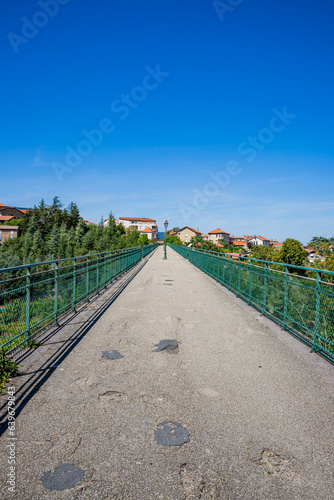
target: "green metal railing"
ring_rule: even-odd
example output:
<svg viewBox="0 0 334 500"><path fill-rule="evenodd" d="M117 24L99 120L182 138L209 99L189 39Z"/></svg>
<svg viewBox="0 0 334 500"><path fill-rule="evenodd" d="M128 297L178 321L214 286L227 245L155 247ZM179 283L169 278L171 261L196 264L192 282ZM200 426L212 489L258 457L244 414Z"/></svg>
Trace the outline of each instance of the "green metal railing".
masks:
<svg viewBox="0 0 334 500"><path fill-rule="evenodd" d="M273 262L267 262L249 258L240 258L236 260L221 253L211 252L170 244L169 246L200 269L233 292L238 296L280 325L283 329L288 331L311 347L313 351L320 353L334 363L334 272Z"/></svg>
<svg viewBox="0 0 334 500"><path fill-rule="evenodd" d="M127 249L116 250L89 255L26 265L10 268L0 269L0 349L7 354L14 352L20 347L26 347L44 328L52 323L56 324L61 315L70 311L75 312L77 303L87 301L114 280L131 268L155 249L158 245L154 244Z"/></svg>

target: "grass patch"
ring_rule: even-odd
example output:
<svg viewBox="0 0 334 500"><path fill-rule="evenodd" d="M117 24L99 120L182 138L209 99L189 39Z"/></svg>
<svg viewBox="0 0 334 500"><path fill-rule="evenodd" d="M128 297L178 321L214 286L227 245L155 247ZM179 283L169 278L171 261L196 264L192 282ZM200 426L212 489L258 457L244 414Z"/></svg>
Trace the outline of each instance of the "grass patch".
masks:
<svg viewBox="0 0 334 500"><path fill-rule="evenodd" d="M2 349L0 357L0 394L4 392L4 388L6 383L9 381L10 377L14 376L18 370L18 366L16 362L8 359L7 358L5 353Z"/></svg>
<svg viewBox="0 0 334 500"><path fill-rule="evenodd" d="M41 343L37 341L36 341L33 339L29 339L27 343L29 348L35 349L40 346L45 345Z"/></svg>

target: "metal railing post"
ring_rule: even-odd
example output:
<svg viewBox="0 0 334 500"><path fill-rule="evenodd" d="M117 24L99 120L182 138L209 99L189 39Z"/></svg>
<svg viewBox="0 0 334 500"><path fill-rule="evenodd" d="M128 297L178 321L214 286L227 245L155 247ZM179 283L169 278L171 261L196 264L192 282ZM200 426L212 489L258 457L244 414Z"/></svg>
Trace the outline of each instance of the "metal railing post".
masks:
<svg viewBox="0 0 334 500"><path fill-rule="evenodd" d="M312 351L315 352L318 350L319 328L320 318L320 311L321 295L320 297L321 291L321 277L319 271L317 271L316 286L316 299L315 316L314 335Z"/></svg>
<svg viewBox="0 0 334 500"><path fill-rule="evenodd" d="M223 275L222 280L224 284L225 282L225 277L226 259L225 254L223 257Z"/></svg>
<svg viewBox="0 0 334 500"><path fill-rule="evenodd" d="M90 261L89 260L89 256L87 256L86 263L86 299L89 303L89 284L90 278L89 265Z"/></svg>
<svg viewBox="0 0 334 500"><path fill-rule="evenodd" d="M248 305L250 305L252 296L252 260L250 260L250 270L249 287L249 294L248 294L249 296Z"/></svg>
<svg viewBox="0 0 334 500"><path fill-rule="evenodd" d="M76 302L76 296L77 278L77 263L75 258L74 257L73 270L73 286L72 305L72 311L75 312L76 310L75 306Z"/></svg>
<svg viewBox="0 0 334 500"><path fill-rule="evenodd" d="M109 281L112 282L113 276L113 254L111 250L110 253L110 277Z"/></svg>
<svg viewBox="0 0 334 500"><path fill-rule="evenodd" d="M96 260L96 289L98 293L99 290L99 258L97 255Z"/></svg>
<svg viewBox="0 0 334 500"><path fill-rule="evenodd" d="M267 279L268 267L266 261L265 264L264 279L264 283L263 300L263 314L264 314L266 309L267 293Z"/></svg>
<svg viewBox="0 0 334 500"><path fill-rule="evenodd" d="M106 288L107 278L107 266L106 257L106 253L104 253L104 288Z"/></svg>
<svg viewBox="0 0 334 500"><path fill-rule="evenodd" d="M28 346L28 342L30 335L30 315L31 293L31 270L29 266L26 270L26 308L25 329L25 340L26 338L25 346Z"/></svg>
<svg viewBox="0 0 334 500"><path fill-rule="evenodd" d="M237 297L241 296L240 295L240 287L241 275L240 260L240 256L238 256L238 290Z"/></svg>
<svg viewBox="0 0 334 500"><path fill-rule="evenodd" d="M230 269L229 284L231 290L232 278L232 256L230 256Z"/></svg>
<svg viewBox="0 0 334 500"><path fill-rule="evenodd" d="M288 283L289 279L288 268L289 267L285 266L285 281L284 300L284 312L283 325L283 329L286 329L287 325L287 318L288 300Z"/></svg>
<svg viewBox="0 0 334 500"><path fill-rule="evenodd" d="M55 282L55 287L54 291L55 295L54 300L54 318L56 326L58 324L57 320L58 314L58 291L59 269L58 262L55 262L54 264L55 268L55 272L54 276Z"/></svg>

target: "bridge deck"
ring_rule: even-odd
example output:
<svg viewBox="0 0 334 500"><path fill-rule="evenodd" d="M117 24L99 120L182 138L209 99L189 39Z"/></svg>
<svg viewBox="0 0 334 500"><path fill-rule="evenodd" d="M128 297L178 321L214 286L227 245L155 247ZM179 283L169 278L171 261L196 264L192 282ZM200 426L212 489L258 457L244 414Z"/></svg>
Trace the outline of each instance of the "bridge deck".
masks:
<svg viewBox="0 0 334 500"><path fill-rule="evenodd" d="M59 347L72 346L57 366L42 368L55 344L44 350L32 368L11 380L20 400L31 377L44 370L49 374L41 379L34 393L27 393L23 408L16 421L16 496L21 499L85 498L164 499L238 499L330 499L333 491L333 367L296 340L224 291L209 278L170 249L167 261L163 261L160 248L96 322L87 320L88 310L97 309L104 298L70 321L66 331L76 333L84 324L89 325L79 343L70 336L56 340ZM173 434L166 434L166 441L189 436L189 441L181 446L161 445L161 427L156 427L165 420L180 423L182 427ZM6 487L8 431L2 436L1 459L1 498L12 498ZM179 340L179 347L157 351L155 346L163 339ZM117 350L124 358L112 360L101 355Z"/></svg>

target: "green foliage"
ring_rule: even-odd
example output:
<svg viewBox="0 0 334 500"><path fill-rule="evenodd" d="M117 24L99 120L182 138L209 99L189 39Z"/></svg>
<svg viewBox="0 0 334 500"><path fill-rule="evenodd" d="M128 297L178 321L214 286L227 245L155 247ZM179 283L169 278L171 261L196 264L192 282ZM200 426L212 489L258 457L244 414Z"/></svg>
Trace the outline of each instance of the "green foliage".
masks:
<svg viewBox="0 0 334 500"><path fill-rule="evenodd" d="M147 236L146 234L142 234L138 239L137 244L141 246L149 245L150 241Z"/></svg>
<svg viewBox="0 0 334 500"><path fill-rule="evenodd" d="M324 261L319 260L315 260L313 263L309 264L309 267L319 269L321 269L334 272L334 252L330 249L329 244L323 244L326 245L323 252ZM334 283L334 275L324 273L320 276L322 280L330 283ZM317 273L308 270L307 275L310 277L315 278Z"/></svg>
<svg viewBox="0 0 334 500"><path fill-rule="evenodd" d="M197 248L204 250L205 250L222 253L222 249L210 241L204 240L201 236L191 237L190 243L194 246L192 247Z"/></svg>
<svg viewBox="0 0 334 500"><path fill-rule="evenodd" d="M1 350L0 359L0 393L2 393L5 385L8 382L9 378L16 374L18 367L17 363L8 359L7 358L4 350Z"/></svg>
<svg viewBox="0 0 334 500"><path fill-rule="evenodd" d="M276 248L272 246L260 245L255 245L251 247L251 258L267 261L274 262L281 262L280 257L280 251Z"/></svg>
<svg viewBox="0 0 334 500"><path fill-rule="evenodd" d="M1 225L10 226L19 226L21 219L13 219L9 221L2 222Z"/></svg>
<svg viewBox="0 0 334 500"><path fill-rule="evenodd" d="M166 243L169 244L171 243L177 245L182 245L182 241L180 239L177 235L173 235L171 236L167 234L166 239Z"/></svg>
<svg viewBox="0 0 334 500"><path fill-rule="evenodd" d="M302 266L309 267L309 264L306 259L308 255L302 246L300 242L294 239L289 238L284 241L281 249L279 250L273 246L271 247L263 245L256 245L251 248L251 258L265 261L282 263L290 265ZM279 269L280 267L276 268Z"/></svg>
<svg viewBox="0 0 334 500"><path fill-rule="evenodd" d="M313 247L316 251L318 253L321 255L325 255L329 248L329 245L334 245L334 236L330 237L332 238L318 237L313 237L309 243L308 244L309 247Z"/></svg>
<svg viewBox="0 0 334 500"><path fill-rule="evenodd" d="M301 266L305 265L305 261L307 257L307 253L304 249L299 241L291 238L287 238L283 243L282 247L280 251L280 258L282 263L290 264L292 265Z"/></svg>
<svg viewBox="0 0 334 500"><path fill-rule="evenodd" d="M33 210L29 210L18 223L20 227L20 237L9 240L0 245L0 268L14 267L19 265L96 253L148 244L147 236L142 237L138 231L125 230L124 225L116 225L113 213L109 214L109 223L105 228L102 222L98 225L86 225L80 216L79 210L76 204L72 201L65 210L58 197L55 197L51 205L47 206L43 199Z"/></svg>
<svg viewBox="0 0 334 500"><path fill-rule="evenodd" d="M292 274L285 275L282 271L284 267L273 264L265 268L259 262L255 262L251 265L248 260L239 262L220 258L214 255L195 251L189 251L189 261L197 267L202 270L233 291L245 300L279 323L285 328L299 333L311 342L315 341L315 332L317 332L317 349L321 349L334 356L334 293L332 284L324 282L326 274L322 272L322 280L318 288L316 281L303 276ZM176 251L187 258L186 249L174 247Z"/></svg>
<svg viewBox="0 0 334 500"><path fill-rule="evenodd" d="M34 349L38 348L38 347L43 345L43 344L30 338L27 342L27 343L29 347L30 348Z"/></svg>

